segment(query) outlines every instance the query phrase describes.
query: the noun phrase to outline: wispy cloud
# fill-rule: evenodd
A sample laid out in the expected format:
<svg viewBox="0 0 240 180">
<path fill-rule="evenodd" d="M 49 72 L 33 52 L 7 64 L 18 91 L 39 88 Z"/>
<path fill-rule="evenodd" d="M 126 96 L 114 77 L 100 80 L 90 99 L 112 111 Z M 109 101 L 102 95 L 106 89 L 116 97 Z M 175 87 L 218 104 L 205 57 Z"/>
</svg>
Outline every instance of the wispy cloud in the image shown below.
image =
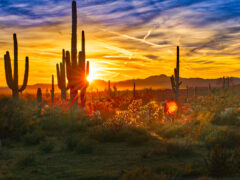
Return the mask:
<svg viewBox="0 0 240 180">
<path fill-rule="evenodd" d="M 78 30 L 84 29 L 86 32 L 87 56 L 100 78 L 118 80 L 129 78 L 146 77 L 150 75 L 166 73 L 164 74 L 171 75 L 175 64 L 175 46 L 180 43 L 181 49 L 181 76 L 190 77 L 200 76 L 207 77 L 214 77 L 226 75 L 233 76 L 240 76 L 239 71 L 236 67 L 239 66 L 240 52 L 240 44 L 239 40 L 240 30 L 240 0 L 234 0 L 227 1 L 223 0 L 214 1 L 210 0 L 160 0 L 77 0 L 78 10 Z M 12 33 L 17 32 L 19 41 L 19 56 L 22 61 L 26 55 L 30 56 L 31 63 L 30 72 L 31 74 L 30 83 L 34 83 L 38 81 L 48 82 L 47 77 L 56 71 L 54 64 L 61 59 L 61 48 L 70 49 L 71 27 L 71 0 L 1 0 L 0 3 L 0 82 L 5 82 L 3 66 L 1 59 L 7 49 L 12 53 Z M 20 72 L 24 65 L 20 63 Z M 78 42 L 82 38 L 78 36 Z M 38 77 L 43 74 L 42 78 Z M 141 71 L 141 73 L 135 73 Z"/>
</svg>

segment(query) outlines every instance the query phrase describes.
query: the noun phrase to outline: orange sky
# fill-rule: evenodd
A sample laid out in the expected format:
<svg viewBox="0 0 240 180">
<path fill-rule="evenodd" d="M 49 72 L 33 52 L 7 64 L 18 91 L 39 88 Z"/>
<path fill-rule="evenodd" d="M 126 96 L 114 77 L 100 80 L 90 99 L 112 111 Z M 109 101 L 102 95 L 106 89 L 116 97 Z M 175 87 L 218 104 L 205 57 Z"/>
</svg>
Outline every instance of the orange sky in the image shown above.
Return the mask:
<svg viewBox="0 0 240 180">
<path fill-rule="evenodd" d="M 184 19 L 194 13 L 191 9 L 170 9 L 143 24 L 126 26 L 126 24 L 105 22 L 101 20 L 108 17 L 87 13 L 92 9 L 83 11 L 79 7 L 78 14 L 78 47 L 79 51 L 81 47 L 80 38 L 81 30 L 85 30 L 86 40 L 86 48 L 87 58 L 90 62 L 90 73 L 93 78 L 115 81 L 124 80 L 132 78 L 145 78 L 152 75 L 158 75 L 162 74 L 171 75 L 175 66 L 176 56 L 176 46 L 180 44 L 180 76 L 187 77 L 215 78 L 223 76 L 231 76 L 240 77 L 240 51 L 239 30 L 235 31 L 231 31 L 232 28 L 239 28 L 239 25 L 234 25 L 231 19 L 228 21 L 213 23 L 206 25 L 196 26 Z M 30 62 L 29 84 L 42 83 L 51 83 L 51 74 L 56 75 L 56 63 L 61 62 L 61 52 L 63 48 L 70 51 L 71 27 L 71 8 L 63 17 L 49 17 L 48 22 L 60 22 L 58 23 L 40 24 L 32 26 L 18 26 L 12 25 L 0 29 L 0 86 L 6 86 L 3 58 L 5 51 L 9 50 L 13 60 L 13 46 L 12 33 L 17 32 L 19 50 L 19 82 L 22 82 L 25 56 L 29 56 Z M 116 18 L 122 14 L 112 14 L 112 18 Z M 220 35 L 225 35 L 229 38 L 219 38 Z M 97 9 L 99 7 L 93 6 Z M 19 17 L 12 17 L 13 19 Z"/>
</svg>

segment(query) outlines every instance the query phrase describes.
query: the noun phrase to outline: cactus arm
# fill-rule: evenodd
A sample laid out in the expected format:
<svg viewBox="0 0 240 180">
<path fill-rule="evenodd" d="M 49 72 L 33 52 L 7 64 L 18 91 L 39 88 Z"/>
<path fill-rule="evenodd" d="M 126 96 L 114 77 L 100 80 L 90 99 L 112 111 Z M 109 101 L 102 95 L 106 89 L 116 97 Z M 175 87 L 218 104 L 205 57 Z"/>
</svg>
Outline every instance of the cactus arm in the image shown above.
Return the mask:
<svg viewBox="0 0 240 180">
<path fill-rule="evenodd" d="M 18 90 L 18 47 L 17 36 L 14 32 L 13 36 L 14 44 L 14 80 L 13 78 L 14 83 L 13 84 L 15 89 Z"/>
<path fill-rule="evenodd" d="M 62 83 L 60 74 L 59 65 L 60 64 L 56 64 L 57 76 L 58 86 L 60 90 L 62 87 Z"/>
<path fill-rule="evenodd" d="M 70 55 L 69 51 L 67 51 L 66 54 L 66 62 L 67 76 L 68 81 L 72 80 L 71 79 L 71 68 Z"/>
<path fill-rule="evenodd" d="M 90 76 L 89 75 L 89 61 L 87 61 L 86 72 L 86 77 Z"/>
<path fill-rule="evenodd" d="M 6 80 L 7 84 L 10 89 L 13 89 L 13 82 L 12 71 L 10 58 L 8 50 L 4 56 L 5 72 Z"/>
<path fill-rule="evenodd" d="M 22 92 L 24 89 L 25 91 L 25 89 L 27 86 L 28 79 L 29 73 L 29 59 L 30 58 L 26 57 L 25 62 L 25 70 L 23 83 L 22 87 L 17 91 Z"/>
</svg>

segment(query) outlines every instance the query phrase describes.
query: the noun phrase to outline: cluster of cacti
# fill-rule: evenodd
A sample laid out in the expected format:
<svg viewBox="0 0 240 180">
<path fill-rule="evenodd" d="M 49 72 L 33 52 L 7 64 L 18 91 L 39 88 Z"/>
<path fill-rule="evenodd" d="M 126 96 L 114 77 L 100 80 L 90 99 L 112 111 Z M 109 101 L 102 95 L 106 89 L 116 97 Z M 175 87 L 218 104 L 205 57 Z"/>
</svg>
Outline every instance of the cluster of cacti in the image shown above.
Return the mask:
<svg viewBox="0 0 240 180">
<path fill-rule="evenodd" d="M 14 73 L 12 74 L 11 60 L 8 50 L 4 56 L 5 69 L 6 81 L 8 86 L 12 91 L 12 96 L 17 99 L 20 91 L 21 92 L 24 91 L 27 85 L 28 80 L 29 66 L 29 59 L 30 58 L 26 57 L 25 64 L 25 72 L 24 77 L 23 84 L 21 88 L 19 88 L 18 81 L 18 47 L 17 38 L 16 34 L 13 34 L 14 46 Z"/>
<path fill-rule="evenodd" d="M 61 99 L 65 101 L 66 101 L 66 94 L 68 87 L 67 89 L 66 76 L 66 58 L 65 51 L 63 48 L 62 53 L 62 61 L 61 63 L 56 65 L 57 74 L 58 86 L 60 90 L 61 88 Z"/>
<path fill-rule="evenodd" d="M 53 105 L 54 103 L 54 75 L 52 75 L 52 83 L 51 96 L 51 101 Z"/>
<path fill-rule="evenodd" d="M 223 77 L 222 79 L 223 83 L 222 88 L 225 89 L 227 88 L 227 90 L 230 86 L 230 77 L 225 77 L 227 78 Z"/>
<path fill-rule="evenodd" d="M 179 92 L 179 88 L 182 83 L 181 81 L 180 83 L 179 70 L 179 46 L 177 46 L 177 57 L 176 68 L 174 70 L 174 75 L 172 75 L 170 79 L 171 79 L 172 91 L 173 91 L 175 95 L 175 99 L 178 100 Z"/>
<path fill-rule="evenodd" d="M 40 103 L 42 102 L 42 93 L 41 88 L 38 88 L 37 91 L 37 102 Z"/>
<path fill-rule="evenodd" d="M 60 69 L 58 64 L 57 66 L 58 82 L 58 85 L 61 90 L 62 99 L 66 100 L 66 91 L 69 87 L 70 89 L 70 99 L 71 101 L 75 101 L 75 104 L 77 104 L 78 94 L 79 89 L 81 92 L 80 96 L 81 100 L 81 106 L 83 107 L 85 106 L 86 98 L 86 90 L 89 84 L 87 80 L 87 76 L 89 75 L 89 62 L 88 60 L 86 64 L 85 55 L 85 38 L 84 31 L 82 31 L 82 49 L 79 53 L 77 59 L 77 12 L 76 1 L 72 1 L 72 29 L 71 50 L 71 57 L 69 51 L 63 52 L 63 59 L 62 66 L 60 63 Z M 68 85 L 66 85 L 65 77 L 67 76 L 68 81 Z M 65 74 L 65 63 L 66 61 L 66 75 Z"/>
</svg>

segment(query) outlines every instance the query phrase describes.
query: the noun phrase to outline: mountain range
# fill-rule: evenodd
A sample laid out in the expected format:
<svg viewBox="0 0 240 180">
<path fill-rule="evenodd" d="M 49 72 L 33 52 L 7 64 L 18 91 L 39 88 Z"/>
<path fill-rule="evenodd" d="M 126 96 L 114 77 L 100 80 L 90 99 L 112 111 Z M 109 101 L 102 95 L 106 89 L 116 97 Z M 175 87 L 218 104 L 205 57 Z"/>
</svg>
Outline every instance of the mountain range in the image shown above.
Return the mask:
<svg viewBox="0 0 240 180">
<path fill-rule="evenodd" d="M 160 75 L 152 76 L 151 76 L 144 79 L 132 79 L 121 81 L 113 82 L 109 83 L 111 84 L 111 88 L 113 88 L 113 86 L 116 86 L 118 90 L 124 90 L 129 89 L 129 90 L 133 88 L 134 81 L 136 85 L 136 89 L 152 88 L 153 89 L 167 89 L 171 88 L 170 77 L 163 74 Z M 222 87 L 223 82 L 222 78 L 213 79 L 193 78 L 179 78 L 182 83 L 181 88 L 186 88 L 186 86 L 191 87 L 208 87 L 210 83 L 211 87 Z M 88 90 L 92 91 L 97 89 L 100 91 L 108 88 L 108 81 L 100 80 L 95 80 L 90 83 Z M 36 84 L 32 85 L 28 85 L 26 90 L 29 91 L 34 90 L 38 88 L 42 88 L 44 90 L 48 89 L 49 91 L 51 88 L 51 84 Z M 235 77 L 231 77 L 230 80 L 230 86 L 240 84 L 240 78 Z M 0 92 L 8 90 L 8 88 L 6 87 L 0 87 Z M 55 85 L 55 90 L 57 91 L 59 90 L 56 84 Z"/>
</svg>

